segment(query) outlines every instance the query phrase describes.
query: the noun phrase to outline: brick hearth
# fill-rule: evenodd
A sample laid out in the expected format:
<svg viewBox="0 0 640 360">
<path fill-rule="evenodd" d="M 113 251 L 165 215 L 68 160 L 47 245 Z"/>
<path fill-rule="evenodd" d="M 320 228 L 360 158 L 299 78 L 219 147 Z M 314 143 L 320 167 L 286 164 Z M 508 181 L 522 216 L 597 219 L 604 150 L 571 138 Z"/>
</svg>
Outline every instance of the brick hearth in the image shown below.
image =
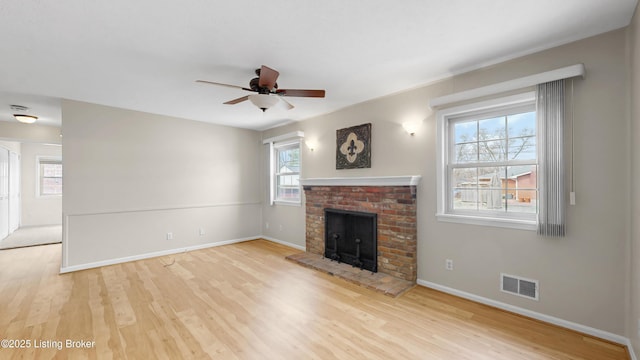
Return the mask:
<svg viewBox="0 0 640 360">
<path fill-rule="evenodd" d="M 307 252 L 290 254 L 286 259 L 306 267 L 349 281 L 392 297 L 398 297 L 408 290 L 415 286 L 415 282 L 405 280 L 386 274 L 380 272 L 374 273 L 356 268 L 344 263 L 338 263 L 320 255 L 314 254 Z"/>
<path fill-rule="evenodd" d="M 377 259 L 378 271 L 404 280 L 415 282 L 417 275 L 417 267 L 416 184 L 420 177 L 404 177 L 396 182 L 397 178 L 364 178 L 363 185 L 354 185 L 359 182 L 351 177 L 346 181 L 331 181 L 331 179 L 303 180 L 304 189 L 306 198 L 306 251 L 313 254 L 324 255 L 324 208 L 331 208 L 352 211 L 368 212 L 377 214 L 378 223 L 377 227 L 378 255 Z M 331 183 L 341 184 L 334 187 Z"/>
</svg>

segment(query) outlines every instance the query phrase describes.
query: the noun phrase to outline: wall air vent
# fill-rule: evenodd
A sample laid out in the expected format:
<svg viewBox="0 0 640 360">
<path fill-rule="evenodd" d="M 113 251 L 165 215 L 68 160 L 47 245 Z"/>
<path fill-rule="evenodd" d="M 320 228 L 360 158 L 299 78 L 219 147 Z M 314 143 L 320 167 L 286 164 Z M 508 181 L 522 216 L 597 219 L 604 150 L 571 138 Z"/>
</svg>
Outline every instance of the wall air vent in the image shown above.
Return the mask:
<svg viewBox="0 0 640 360">
<path fill-rule="evenodd" d="M 515 295 L 535 300 L 539 300 L 539 285 L 537 280 L 533 280 L 507 274 L 501 273 L 501 291 Z"/>
</svg>

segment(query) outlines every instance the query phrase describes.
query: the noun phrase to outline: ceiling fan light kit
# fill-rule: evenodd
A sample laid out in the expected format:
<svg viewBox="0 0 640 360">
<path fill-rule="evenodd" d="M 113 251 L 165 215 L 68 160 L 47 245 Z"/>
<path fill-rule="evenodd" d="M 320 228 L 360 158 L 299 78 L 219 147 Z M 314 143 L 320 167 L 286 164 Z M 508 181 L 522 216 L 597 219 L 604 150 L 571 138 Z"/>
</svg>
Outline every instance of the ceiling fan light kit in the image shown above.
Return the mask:
<svg viewBox="0 0 640 360">
<path fill-rule="evenodd" d="M 254 71 L 258 77 L 251 79 L 249 88 L 203 80 L 195 80 L 198 82 L 208 84 L 235 88 L 256 93 L 224 102 L 224 104 L 233 105 L 248 100 L 264 112 L 275 104 L 281 99 L 287 109 L 292 109 L 295 107 L 281 97 L 285 96 L 298 97 L 308 97 L 325 98 L 325 90 L 293 89 L 278 89 L 278 85 L 276 81 L 279 75 L 279 72 L 266 66 L 262 65 L 262 67 Z"/>
<path fill-rule="evenodd" d="M 264 112 L 271 107 L 277 103 L 279 99 L 277 97 L 266 94 L 252 94 L 248 96 L 250 101 L 257 107 L 261 109 Z"/>
</svg>

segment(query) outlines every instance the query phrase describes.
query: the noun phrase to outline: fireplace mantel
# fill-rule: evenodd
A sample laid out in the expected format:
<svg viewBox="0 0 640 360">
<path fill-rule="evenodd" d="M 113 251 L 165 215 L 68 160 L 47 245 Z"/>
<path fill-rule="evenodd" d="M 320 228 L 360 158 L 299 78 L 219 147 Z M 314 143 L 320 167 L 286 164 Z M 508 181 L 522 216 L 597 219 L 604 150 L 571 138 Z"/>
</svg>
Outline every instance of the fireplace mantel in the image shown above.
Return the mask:
<svg viewBox="0 0 640 360">
<path fill-rule="evenodd" d="M 417 186 L 421 178 L 421 175 L 411 175 L 409 176 L 388 176 L 366 177 L 344 177 L 322 178 L 314 178 L 300 179 L 301 186 Z"/>
</svg>

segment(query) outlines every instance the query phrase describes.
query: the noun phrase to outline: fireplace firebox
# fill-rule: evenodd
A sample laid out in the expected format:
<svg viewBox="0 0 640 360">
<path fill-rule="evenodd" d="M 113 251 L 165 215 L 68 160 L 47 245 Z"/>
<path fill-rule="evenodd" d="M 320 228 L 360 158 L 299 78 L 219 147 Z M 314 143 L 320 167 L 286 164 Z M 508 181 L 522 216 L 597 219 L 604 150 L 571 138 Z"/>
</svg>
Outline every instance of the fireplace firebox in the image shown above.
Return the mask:
<svg viewBox="0 0 640 360">
<path fill-rule="evenodd" d="M 371 213 L 324 208 L 325 220 L 325 257 L 338 262 L 350 264 L 355 267 L 373 272 L 377 272 L 377 214 Z"/>
</svg>

